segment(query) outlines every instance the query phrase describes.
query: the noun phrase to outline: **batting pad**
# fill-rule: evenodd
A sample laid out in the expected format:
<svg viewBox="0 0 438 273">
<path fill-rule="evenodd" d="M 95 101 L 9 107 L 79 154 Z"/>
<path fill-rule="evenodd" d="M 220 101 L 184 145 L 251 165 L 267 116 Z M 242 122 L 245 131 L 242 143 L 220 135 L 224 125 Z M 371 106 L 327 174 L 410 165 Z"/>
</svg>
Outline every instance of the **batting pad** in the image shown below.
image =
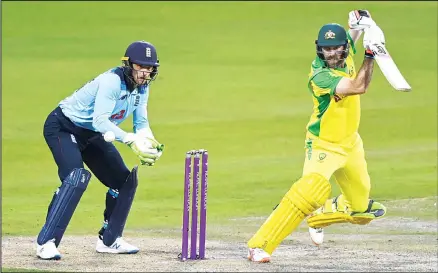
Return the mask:
<svg viewBox="0 0 438 273">
<path fill-rule="evenodd" d="M 384 216 L 386 212 L 386 208 L 381 204 L 372 200 L 369 200 L 369 204 L 367 210 L 364 212 L 353 212 L 349 211 L 345 204 L 345 199 L 342 194 L 341 196 L 331 199 L 327 200 L 323 207 L 319 209 L 307 219 L 308 226 L 314 228 L 323 228 L 332 224 L 343 223 L 348 223 L 364 225 L 367 224 L 373 220 Z"/>
<path fill-rule="evenodd" d="M 331 190 L 331 186 L 328 180 L 319 174 L 311 173 L 300 178 L 289 190 L 278 205 L 265 222 L 248 243 L 248 247 L 253 248 L 261 248 L 271 255 L 277 247 L 288 235 L 292 233 L 305 218 L 307 216 L 323 205 L 330 195 Z"/>
<path fill-rule="evenodd" d="M 56 195 L 47 217 L 46 222 L 38 236 L 37 241 L 39 245 L 43 245 L 48 241 L 55 238 L 55 245 L 58 246 L 80 200 L 89 183 L 91 176 L 90 172 L 82 168 L 73 169 L 73 170 L 63 182 Z"/>
</svg>

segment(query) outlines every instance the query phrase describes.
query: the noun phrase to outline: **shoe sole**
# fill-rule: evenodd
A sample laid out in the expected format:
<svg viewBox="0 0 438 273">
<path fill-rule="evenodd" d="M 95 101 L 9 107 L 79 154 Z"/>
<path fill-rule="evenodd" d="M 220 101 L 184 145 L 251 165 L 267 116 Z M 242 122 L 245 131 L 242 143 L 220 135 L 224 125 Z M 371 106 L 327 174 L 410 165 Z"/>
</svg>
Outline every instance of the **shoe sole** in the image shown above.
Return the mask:
<svg viewBox="0 0 438 273">
<path fill-rule="evenodd" d="M 55 255 L 54 257 L 48 258 L 43 258 L 37 255 L 38 258 L 42 260 L 60 260 L 61 258 L 61 256 L 59 255 Z"/>
<path fill-rule="evenodd" d="M 315 241 L 311 235 L 309 235 L 311 240 L 314 245 L 318 246 L 322 245 L 323 242 L 318 243 L 316 242 Z"/>
<path fill-rule="evenodd" d="M 310 235 L 312 243 L 316 246 L 319 246 L 323 244 L 321 243 L 316 243 Z"/>
<path fill-rule="evenodd" d="M 135 250 L 124 252 L 119 252 L 111 250 L 96 250 L 96 252 L 101 253 L 117 254 L 135 254 L 139 252 L 139 250 Z"/>
<path fill-rule="evenodd" d="M 263 258 L 259 261 L 254 261 L 251 256 L 248 256 L 248 260 L 253 262 L 262 263 L 268 263 L 270 262 L 270 258 Z"/>
<path fill-rule="evenodd" d="M 249 258 L 247 259 L 253 262 L 260 263 L 269 263 L 270 262 L 270 258 L 263 258 L 259 261 L 254 261 L 253 259 Z"/>
</svg>

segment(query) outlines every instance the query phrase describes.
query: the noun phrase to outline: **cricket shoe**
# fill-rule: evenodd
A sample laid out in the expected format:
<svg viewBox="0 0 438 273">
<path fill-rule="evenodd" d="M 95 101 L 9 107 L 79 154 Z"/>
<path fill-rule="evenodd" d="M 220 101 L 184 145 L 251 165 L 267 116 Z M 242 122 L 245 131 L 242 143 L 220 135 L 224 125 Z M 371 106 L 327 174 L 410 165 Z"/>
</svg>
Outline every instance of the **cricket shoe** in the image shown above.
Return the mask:
<svg viewBox="0 0 438 273">
<path fill-rule="evenodd" d="M 270 262 L 271 257 L 267 252 L 260 248 L 250 248 L 248 251 L 248 260 L 255 262 L 263 263 L 267 263 Z"/>
<path fill-rule="evenodd" d="M 324 232 L 322 228 L 315 228 L 309 227 L 309 231 L 310 237 L 313 243 L 318 246 L 322 244 L 323 242 L 324 236 Z"/>
<path fill-rule="evenodd" d="M 36 254 L 38 258 L 46 260 L 57 260 L 61 259 L 61 255 L 57 248 L 55 244 L 55 239 L 52 239 L 42 245 L 37 244 L 37 250 Z"/>
<path fill-rule="evenodd" d="M 387 211 L 386 207 L 382 204 L 373 200 L 369 200 L 368 209 L 364 212 L 352 212 L 351 215 L 353 219 L 352 222 L 354 224 L 358 224 L 363 225 L 367 224 L 373 220 L 376 219 L 380 218 L 386 215 L 386 211 Z"/>
<path fill-rule="evenodd" d="M 106 246 L 103 242 L 99 235 L 99 237 L 96 246 L 96 251 L 100 253 L 104 253 L 123 254 L 134 254 L 138 252 L 140 249 L 124 241 L 122 237 L 118 237 L 114 243 L 110 246 Z"/>
</svg>

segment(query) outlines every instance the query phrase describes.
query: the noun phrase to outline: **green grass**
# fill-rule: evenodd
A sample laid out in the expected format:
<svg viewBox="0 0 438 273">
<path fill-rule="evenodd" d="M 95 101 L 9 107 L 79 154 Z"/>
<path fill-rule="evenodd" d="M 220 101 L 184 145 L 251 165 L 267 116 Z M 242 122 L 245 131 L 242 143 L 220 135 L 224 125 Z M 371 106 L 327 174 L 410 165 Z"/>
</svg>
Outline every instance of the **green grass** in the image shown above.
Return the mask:
<svg viewBox="0 0 438 273">
<path fill-rule="evenodd" d="M 42 136 L 42 126 L 47 115 L 61 100 L 86 81 L 109 68 L 119 65 L 126 48 L 132 41 L 145 39 L 157 47 L 161 65 L 159 78 L 151 87 L 149 116 L 156 138 L 166 145 L 166 151 L 155 167 L 140 169 L 140 183 L 127 228 L 177 227 L 181 224 L 184 152 L 190 149 L 205 148 L 210 152 L 208 215 L 209 223 L 225 223 L 228 218 L 267 214 L 300 175 L 304 157 L 304 133 L 311 111 L 311 98 L 306 88 L 307 75 L 315 53 L 314 43 L 319 27 L 328 22 L 346 24 L 348 11 L 358 8 L 367 8 L 384 31 L 388 47 L 398 66 L 413 88 L 411 93 L 394 92 L 376 66 L 369 93 L 362 97 L 362 116 L 360 132 L 365 144 L 368 166 L 372 181 L 372 198 L 383 200 L 437 196 L 437 2 L 363 2 L 359 5 L 353 2 L 89 2 L 3 2 L 2 10 L 2 235 L 36 235 L 43 223 L 48 203 L 54 190 L 59 184 L 56 166 Z M 70 224 L 67 234 L 98 232 L 104 207 L 105 187 L 93 178 Z M 136 158 L 127 147 L 117 144 L 128 166 L 136 165 Z M 360 41 L 355 65 L 360 66 L 363 48 Z M 127 121 L 121 127 L 129 131 L 132 121 Z"/>
<path fill-rule="evenodd" d="M 1 268 L 1 272 L 56 272 L 54 271 L 41 270 L 31 269 L 14 268 L 13 268 Z"/>
</svg>

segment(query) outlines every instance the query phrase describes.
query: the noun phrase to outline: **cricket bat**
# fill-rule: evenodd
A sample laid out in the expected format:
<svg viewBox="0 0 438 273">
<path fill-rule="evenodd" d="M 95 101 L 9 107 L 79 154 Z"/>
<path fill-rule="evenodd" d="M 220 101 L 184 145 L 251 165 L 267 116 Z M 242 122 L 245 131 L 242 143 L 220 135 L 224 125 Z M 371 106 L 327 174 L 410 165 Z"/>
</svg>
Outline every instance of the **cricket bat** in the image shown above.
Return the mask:
<svg viewBox="0 0 438 273">
<path fill-rule="evenodd" d="M 399 91 L 407 92 L 411 91 L 411 87 L 405 79 L 399 70 L 389 53 L 385 46 L 380 44 L 380 45 L 373 44 L 368 47 L 374 54 L 374 58 L 378 65 L 380 69 L 392 87 Z"/>
</svg>

